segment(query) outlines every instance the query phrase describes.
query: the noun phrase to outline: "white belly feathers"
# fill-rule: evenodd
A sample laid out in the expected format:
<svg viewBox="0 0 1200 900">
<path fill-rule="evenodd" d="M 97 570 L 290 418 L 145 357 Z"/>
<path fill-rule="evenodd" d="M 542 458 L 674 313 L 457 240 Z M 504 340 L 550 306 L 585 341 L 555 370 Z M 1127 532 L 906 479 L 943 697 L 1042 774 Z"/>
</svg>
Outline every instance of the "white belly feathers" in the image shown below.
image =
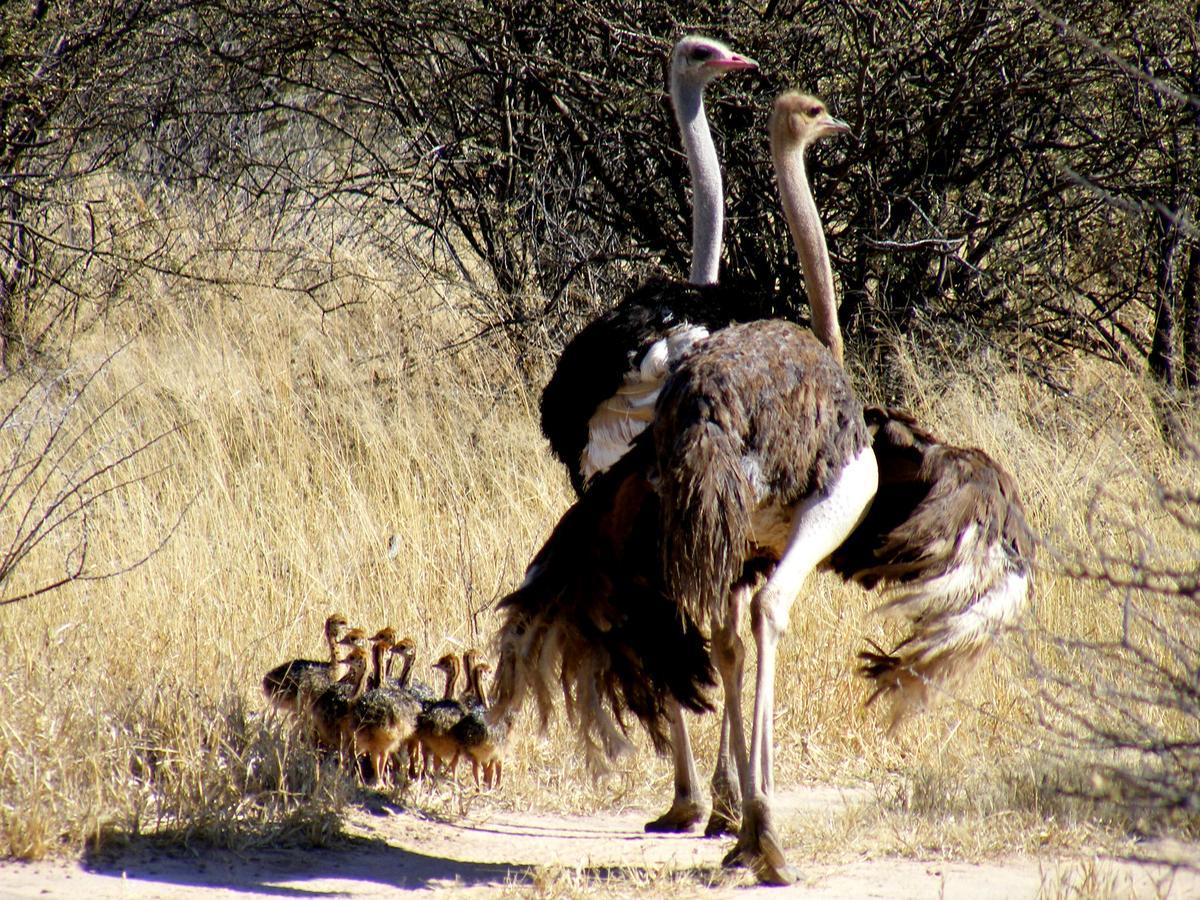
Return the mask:
<svg viewBox="0 0 1200 900">
<path fill-rule="evenodd" d="M 655 405 L 665 379 L 683 357 L 689 354 L 699 342 L 708 337 L 709 331 L 701 326 L 683 323 L 671 329 L 665 337 L 652 344 L 639 360 L 631 359 L 632 365 L 616 395 L 599 404 L 588 423 L 588 442 L 581 455 L 580 468 L 585 484 L 595 475 L 608 469 L 627 453 L 631 443 L 653 421 Z"/>
</svg>

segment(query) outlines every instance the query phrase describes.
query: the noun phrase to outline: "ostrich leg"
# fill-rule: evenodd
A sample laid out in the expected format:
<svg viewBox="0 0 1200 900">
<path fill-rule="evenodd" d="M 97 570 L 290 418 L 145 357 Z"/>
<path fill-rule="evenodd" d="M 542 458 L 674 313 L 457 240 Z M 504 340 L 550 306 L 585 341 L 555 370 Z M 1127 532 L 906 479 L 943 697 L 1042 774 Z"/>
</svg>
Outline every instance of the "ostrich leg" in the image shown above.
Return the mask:
<svg viewBox="0 0 1200 900">
<path fill-rule="evenodd" d="M 697 786 L 699 779 L 689 736 L 682 708 L 672 699 L 670 725 L 675 791 L 673 803 L 666 813 L 645 825 L 645 832 L 686 832 L 696 825 L 703 816 L 703 806 Z"/>
<path fill-rule="evenodd" d="M 706 836 L 736 834 L 741 816 L 742 791 L 742 774 L 747 756 L 741 701 L 744 669 L 744 645 L 738 631 L 749 593 L 749 587 L 739 586 L 733 590 L 723 621 L 714 621 L 712 625 L 712 651 L 716 667 L 721 676 L 725 699 L 719 748 L 712 780 L 712 809 L 705 831 Z"/>
<path fill-rule="evenodd" d="M 723 709 L 720 743 L 711 784 L 712 808 L 704 834 L 709 837 L 736 833 L 741 814 L 741 766 L 747 757 L 741 702 L 744 665 L 744 648 L 738 629 L 749 593 L 748 587 L 738 587 L 730 594 L 730 605 L 724 620 L 712 624 L 714 662 L 723 682 L 725 700 Z M 702 815 L 702 802 L 697 788 L 698 777 L 690 741 L 681 709 L 673 703 L 671 725 L 675 790 L 674 802 L 668 812 L 645 826 L 646 832 L 689 831 Z"/>
<path fill-rule="evenodd" d="M 809 497 L 795 507 L 789 539 L 777 565 L 751 603 L 752 626 L 758 652 L 756 690 L 749 764 L 743 780 L 743 816 L 738 842 L 725 859 L 726 865 L 745 860 L 764 883 L 786 885 L 794 882 L 797 874 L 788 864 L 772 820 L 774 786 L 772 733 L 773 727 L 775 672 L 779 640 L 787 629 L 791 607 L 812 570 L 838 547 L 860 521 L 876 491 L 878 478 L 877 464 L 869 446 L 847 463 L 829 493 L 823 497 Z"/>
</svg>

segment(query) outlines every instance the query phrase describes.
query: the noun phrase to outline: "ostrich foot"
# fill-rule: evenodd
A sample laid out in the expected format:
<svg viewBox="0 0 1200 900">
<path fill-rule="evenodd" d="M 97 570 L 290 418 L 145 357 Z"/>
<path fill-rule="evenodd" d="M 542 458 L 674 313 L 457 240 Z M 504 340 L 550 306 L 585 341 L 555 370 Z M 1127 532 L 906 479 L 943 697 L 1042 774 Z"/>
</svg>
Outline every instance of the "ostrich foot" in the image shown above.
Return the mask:
<svg viewBox="0 0 1200 900">
<path fill-rule="evenodd" d="M 645 825 L 644 830 L 649 833 L 688 832 L 701 821 L 704 810 L 698 802 L 677 797 L 668 811 L 661 816 Z"/>
<path fill-rule="evenodd" d="M 737 843 L 721 862 L 724 867 L 747 865 L 751 867 L 759 881 L 764 884 L 782 886 L 793 884 L 797 878 L 797 872 L 788 864 L 781 845 L 770 821 L 770 812 L 764 797 L 759 797 L 747 803 Z"/>
<path fill-rule="evenodd" d="M 714 808 L 707 822 L 704 833 L 704 837 L 714 837 L 738 834 L 740 817 L 737 813 L 730 814 L 725 811 Z"/>
<path fill-rule="evenodd" d="M 737 835 L 741 818 L 741 806 L 740 789 L 719 769 L 718 774 L 714 777 L 712 785 L 712 807 L 710 816 L 704 832 L 705 837 L 713 837 L 725 835 Z"/>
</svg>

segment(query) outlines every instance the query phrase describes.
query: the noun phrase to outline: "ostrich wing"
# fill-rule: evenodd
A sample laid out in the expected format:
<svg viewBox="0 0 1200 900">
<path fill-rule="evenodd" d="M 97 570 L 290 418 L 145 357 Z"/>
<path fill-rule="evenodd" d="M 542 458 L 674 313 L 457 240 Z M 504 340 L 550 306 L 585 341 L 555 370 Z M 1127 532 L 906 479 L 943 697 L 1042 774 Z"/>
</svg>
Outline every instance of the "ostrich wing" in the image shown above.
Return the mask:
<svg viewBox="0 0 1200 900">
<path fill-rule="evenodd" d="M 883 587 L 891 596 L 878 610 L 908 619 L 910 632 L 891 652 L 863 652 L 861 673 L 878 683 L 874 698 L 889 693 L 894 701 L 893 721 L 926 703 L 928 686 L 947 682 L 968 672 L 1002 627 L 1012 621 L 1025 603 L 1031 587 L 1035 543 L 1013 478 L 983 451 L 947 446 L 901 411 L 872 407 L 865 414 L 879 467 L 879 490 L 866 518 L 829 561 L 835 572 L 868 588 Z"/>
</svg>

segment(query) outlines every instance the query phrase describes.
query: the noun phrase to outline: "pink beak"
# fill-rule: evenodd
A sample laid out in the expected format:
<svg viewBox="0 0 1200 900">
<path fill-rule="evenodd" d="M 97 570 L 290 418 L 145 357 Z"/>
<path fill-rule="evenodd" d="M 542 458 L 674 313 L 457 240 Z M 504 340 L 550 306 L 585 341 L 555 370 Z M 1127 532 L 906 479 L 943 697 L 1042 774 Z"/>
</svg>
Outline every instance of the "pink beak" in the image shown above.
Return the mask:
<svg viewBox="0 0 1200 900">
<path fill-rule="evenodd" d="M 755 60 L 737 53 L 730 53 L 728 57 L 713 59 L 707 61 L 705 65 L 724 71 L 732 71 L 752 69 L 758 69 L 758 64 Z"/>
<path fill-rule="evenodd" d="M 823 124 L 826 129 L 834 133 L 851 133 L 851 126 L 843 120 L 832 116 L 827 116 Z"/>
</svg>

